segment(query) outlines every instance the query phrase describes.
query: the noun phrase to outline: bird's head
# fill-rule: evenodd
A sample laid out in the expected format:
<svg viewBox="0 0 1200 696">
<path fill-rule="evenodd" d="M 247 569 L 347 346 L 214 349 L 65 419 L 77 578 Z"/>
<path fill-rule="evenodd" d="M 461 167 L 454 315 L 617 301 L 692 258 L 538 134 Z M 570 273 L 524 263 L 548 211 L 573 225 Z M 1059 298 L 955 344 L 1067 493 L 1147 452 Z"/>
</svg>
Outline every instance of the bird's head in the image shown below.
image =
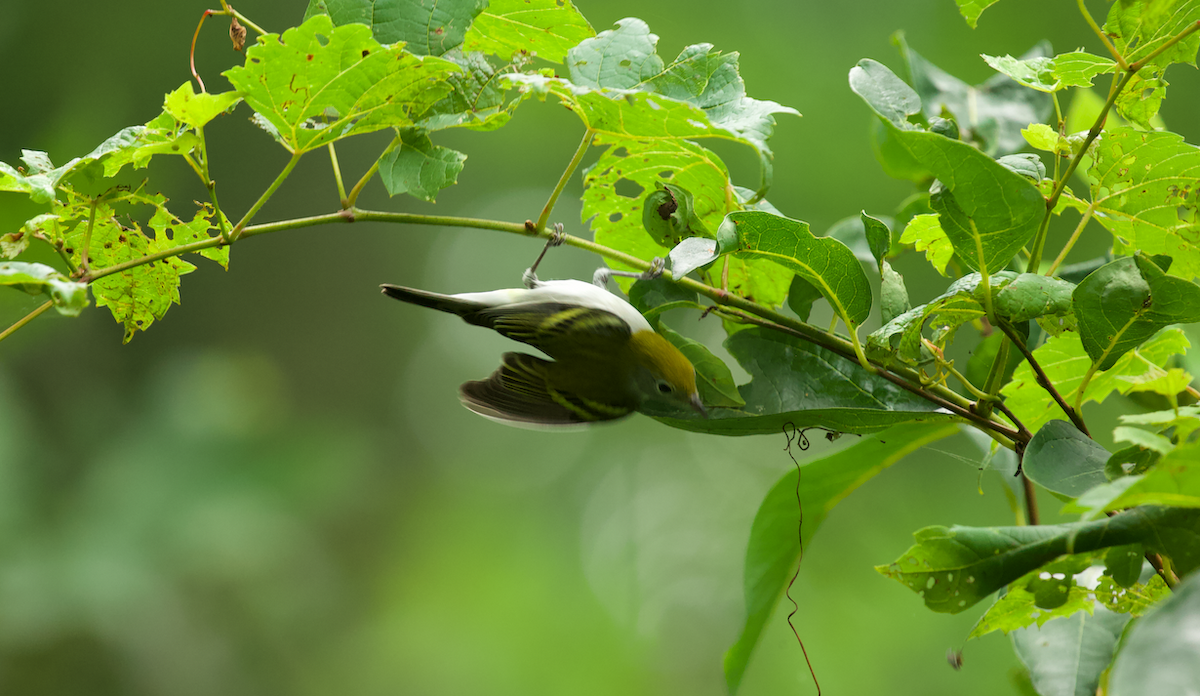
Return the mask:
<svg viewBox="0 0 1200 696">
<path fill-rule="evenodd" d="M 635 375 L 635 381 L 643 400 L 694 409 L 706 418 L 707 414 L 697 390 L 695 370 L 691 362 L 678 348 L 654 331 L 638 331 L 633 334 L 631 341 L 634 357 L 639 367 Z"/>
</svg>

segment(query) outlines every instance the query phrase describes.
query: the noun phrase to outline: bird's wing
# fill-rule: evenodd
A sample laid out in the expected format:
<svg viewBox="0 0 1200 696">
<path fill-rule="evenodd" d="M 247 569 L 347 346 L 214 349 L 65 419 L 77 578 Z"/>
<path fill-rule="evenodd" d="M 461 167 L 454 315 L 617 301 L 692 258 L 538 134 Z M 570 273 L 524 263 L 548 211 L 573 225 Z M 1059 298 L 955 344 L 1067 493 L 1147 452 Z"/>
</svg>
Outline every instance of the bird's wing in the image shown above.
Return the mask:
<svg viewBox="0 0 1200 696">
<path fill-rule="evenodd" d="M 512 425 L 531 427 L 580 425 L 623 417 L 632 412 L 631 408 L 600 403 L 565 389 L 555 387 L 554 372 L 561 367 L 557 363 L 521 353 L 505 353 L 500 367 L 487 379 L 464 383 L 460 388 L 460 399 L 467 408 L 483 416 Z"/>
<path fill-rule="evenodd" d="M 611 350 L 612 345 L 625 345 L 631 334 L 631 328 L 625 320 L 606 310 L 554 302 L 516 304 L 485 308 L 463 315 L 465 321 L 493 329 L 509 338 L 529 344 L 556 358 L 559 346 L 569 346 L 577 351 L 593 347 Z"/>
</svg>

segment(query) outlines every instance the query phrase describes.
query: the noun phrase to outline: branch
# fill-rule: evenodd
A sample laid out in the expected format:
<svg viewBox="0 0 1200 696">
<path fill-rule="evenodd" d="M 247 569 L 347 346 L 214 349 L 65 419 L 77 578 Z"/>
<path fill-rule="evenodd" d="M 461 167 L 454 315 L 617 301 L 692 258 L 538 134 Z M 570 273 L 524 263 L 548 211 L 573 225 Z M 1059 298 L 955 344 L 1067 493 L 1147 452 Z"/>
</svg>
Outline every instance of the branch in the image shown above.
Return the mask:
<svg viewBox="0 0 1200 696">
<path fill-rule="evenodd" d="M 1070 419 L 1075 427 L 1090 438 L 1092 437 L 1078 411 L 1066 402 L 1051 381 L 1032 353 L 1007 321 L 1001 321 L 998 326 L 1023 355 L 1035 374 L 1037 383 L 1046 390 L 1058 405 Z"/>
<path fill-rule="evenodd" d="M 550 231 L 535 229 L 533 223 L 515 223 L 483 219 L 363 210 L 357 208 L 328 214 L 244 227 L 235 239 L 286 230 L 340 222 L 368 221 L 486 229 L 525 236 L 550 238 Z M 672 279 L 669 273 L 663 274 L 677 284 L 703 295 L 724 308 L 731 308 L 756 317 L 753 321 L 788 333 L 856 362 L 858 355 L 852 342 L 834 334 L 828 333 L 729 292 L 688 278 Z M 905 368 L 870 361 L 870 366 L 886 379 L 971 422 L 1005 446 L 1013 449 L 1029 440 L 1028 432 L 1022 427 L 1015 431 L 1006 424 L 977 413 L 977 404 L 942 386 L 920 387 L 919 375 Z M 212 237 L 95 271 L 83 278 L 87 282 L 166 258 L 225 244 L 221 237 Z M 572 235 L 560 235 L 564 244 L 588 251 L 638 270 L 648 270 L 651 264 L 639 258 Z"/>
</svg>

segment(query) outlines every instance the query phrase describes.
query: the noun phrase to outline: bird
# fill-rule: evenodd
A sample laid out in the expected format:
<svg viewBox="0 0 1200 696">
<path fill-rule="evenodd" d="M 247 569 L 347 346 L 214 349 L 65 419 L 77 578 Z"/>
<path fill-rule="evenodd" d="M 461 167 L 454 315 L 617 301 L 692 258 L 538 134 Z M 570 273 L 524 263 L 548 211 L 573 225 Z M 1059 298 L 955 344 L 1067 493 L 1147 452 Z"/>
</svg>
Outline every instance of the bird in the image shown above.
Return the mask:
<svg viewBox="0 0 1200 696">
<path fill-rule="evenodd" d="M 485 327 L 540 350 L 552 360 L 517 352 L 504 353 L 500 366 L 488 379 L 466 382 L 458 389 L 461 402 L 471 411 L 503 424 L 532 428 L 587 425 L 626 417 L 646 404 L 691 409 L 707 418 L 707 412 L 699 396 L 694 366 L 680 350 L 658 333 L 634 306 L 601 286 L 613 272 L 602 268 L 593 283 L 576 280 L 538 280 L 534 272 L 542 256 L 524 274 L 524 287 L 448 295 L 391 284 L 381 284 L 383 294 L 401 301 L 457 315 L 470 324 Z M 556 244 L 553 236 L 546 249 Z"/>
</svg>

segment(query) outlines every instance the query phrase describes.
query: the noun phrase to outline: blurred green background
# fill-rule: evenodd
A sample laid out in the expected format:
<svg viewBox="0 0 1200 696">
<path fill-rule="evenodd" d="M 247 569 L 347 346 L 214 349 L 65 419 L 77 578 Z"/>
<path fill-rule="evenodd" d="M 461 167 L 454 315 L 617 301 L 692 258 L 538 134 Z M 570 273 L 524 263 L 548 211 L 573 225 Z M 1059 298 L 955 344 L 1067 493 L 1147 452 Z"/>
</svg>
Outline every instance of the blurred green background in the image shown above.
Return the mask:
<svg viewBox="0 0 1200 696">
<path fill-rule="evenodd" d="M 236 245 L 228 273 L 203 259 L 182 284 L 183 303 L 126 347 L 108 310 L 91 308 L 75 320 L 46 315 L 0 345 L 0 692 L 8 694 L 722 694 L 721 655 L 740 630 L 742 561 L 750 524 L 762 495 L 791 465 L 780 437 L 721 439 L 673 431 L 643 417 L 571 434 L 519 431 L 478 418 L 457 405 L 456 384 L 490 374 L 507 342 L 448 317 L 391 302 L 376 291 L 382 281 L 452 292 L 514 285 L 541 245 L 492 232 L 357 224 L 292 231 Z M 912 187 L 884 176 L 868 148 L 868 111 L 847 87 L 846 72 L 863 56 L 903 68 L 888 36 L 902 28 L 915 51 L 974 84 L 992 74 L 977 54 L 1019 54 L 1042 38 L 1061 51 L 1098 45 L 1069 1 L 1003 0 L 970 31 L 951 0 L 850 3 L 578 0 L 597 31 L 630 14 L 647 20 L 668 60 L 687 44 L 706 41 L 738 52 L 750 95 L 799 108 L 805 117 L 779 119 L 773 203 L 820 231 L 859 210 L 888 215 Z M 945 651 L 960 646 L 981 608 L 954 617 L 930 613 L 908 590 L 873 571 L 908 548 L 913 530 L 929 524 L 1008 524 L 1013 520 L 998 480 L 978 478 L 966 438 L 924 450 L 873 480 L 835 509 L 807 554 L 793 594 L 801 607 L 796 621 L 827 693 L 1005 694 L 1016 662 L 999 634 L 968 645 L 961 673 L 946 666 Z M 47 150 L 57 163 L 85 153 L 119 129 L 157 115 L 163 94 L 188 80 L 188 44 L 205 4 L 132 0 L 119 3 L 9 1 L 0 24 L 0 60 L 5 108 L 0 116 L 0 160 L 15 164 L 22 148 Z M 376 180 L 364 193 L 363 207 L 521 220 L 534 218 L 582 134 L 575 117 L 557 105 L 532 102 L 498 133 L 440 133 L 436 141 L 470 155 L 458 185 L 441 193 L 436 206 L 388 197 Z M 244 105 L 206 130 L 223 207 L 244 212 L 286 161 L 285 153 L 248 121 Z M 747 674 L 743 694 L 812 693 L 812 685 L 781 608 Z M 333 211 L 338 201 L 326 157 L 313 153 L 259 216 L 260 221 Z M 196 64 L 213 92 L 229 88 L 219 72 L 238 60 L 217 18 L 203 28 Z M 1195 143 L 1196 73 L 1177 66 L 1163 116 Z M 179 162 L 152 167 L 153 182 L 183 211 L 204 192 Z M 306 3 L 246 0 L 237 9 L 272 31 L 298 24 Z M 589 277 L 599 259 L 566 248 L 550 255 L 542 277 Z M 343 171 L 353 180 L 377 156 L 388 136 L 379 134 L 340 147 Z M 918 303 L 945 285 L 912 253 L 897 263 Z M 0 231 L 10 231 L 37 209 L 6 193 L 0 200 Z M 7 326 L 41 302 L 11 291 L 0 298 L 0 321 Z M 579 176 L 553 218 L 578 233 Z M 747 152 L 718 147 L 742 183 L 758 180 Z M 715 346 L 720 336 L 707 324 L 691 331 Z M 1051 521 L 1058 505 L 1042 500 Z"/>
</svg>

